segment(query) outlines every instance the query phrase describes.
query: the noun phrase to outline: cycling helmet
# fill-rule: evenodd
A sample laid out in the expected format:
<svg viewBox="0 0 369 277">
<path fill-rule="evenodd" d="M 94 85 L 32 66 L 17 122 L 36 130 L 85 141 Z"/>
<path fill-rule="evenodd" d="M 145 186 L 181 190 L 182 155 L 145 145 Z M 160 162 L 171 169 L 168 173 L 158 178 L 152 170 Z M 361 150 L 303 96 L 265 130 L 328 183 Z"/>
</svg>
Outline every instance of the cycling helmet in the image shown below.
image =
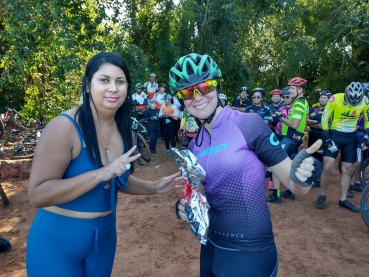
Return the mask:
<svg viewBox="0 0 369 277">
<path fill-rule="evenodd" d="M 289 95 L 290 94 L 289 87 L 288 85 L 286 88 L 285 86 L 282 90 L 281 94 L 284 95 Z"/>
<path fill-rule="evenodd" d="M 319 97 L 323 95 L 328 97 L 329 99 L 332 95 L 332 93 L 328 90 L 323 90 L 319 93 Z"/>
<path fill-rule="evenodd" d="M 142 89 L 143 87 L 144 86 L 140 83 L 137 83 L 135 86 L 135 88 L 139 88 Z"/>
<path fill-rule="evenodd" d="M 348 86 L 346 87 L 345 92 L 345 101 L 351 105 L 352 106 L 356 106 L 360 104 L 364 96 L 364 90 L 362 85 L 358 82 L 353 82 Z"/>
<path fill-rule="evenodd" d="M 154 73 L 152 73 L 148 76 L 156 78 L 156 74 Z"/>
<path fill-rule="evenodd" d="M 299 77 L 295 77 L 293 78 L 288 82 L 288 86 L 295 86 L 305 88 L 307 84 L 307 80 L 304 79 Z"/>
<path fill-rule="evenodd" d="M 283 92 L 279 89 L 275 89 L 270 92 L 270 96 L 275 95 L 281 95 L 282 93 Z"/>
<path fill-rule="evenodd" d="M 158 87 L 166 87 L 166 84 L 164 83 L 159 83 Z"/>
<path fill-rule="evenodd" d="M 219 99 L 223 100 L 227 100 L 227 96 L 225 94 L 221 93 L 219 95 Z"/>
<path fill-rule="evenodd" d="M 265 96 L 265 90 L 262 88 L 255 88 L 252 92 L 253 95 L 255 92 L 261 92 L 263 99 Z"/>
<path fill-rule="evenodd" d="M 369 91 L 369 82 L 366 82 L 361 84 L 362 85 L 364 90 L 364 94 L 367 94 Z"/>
<path fill-rule="evenodd" d="M 169 82 L 170 88 L 173 94 L 177 93 L 178 91 L 183 89 L 203 82 L 208 80 L 217 79 L 221 77 L 221 72 L 214 60 L 207 54 L 201 55 L 195 53 L 191 53 L 180 58 L 174 66 L 170 69 L 169 76 Z"/>
<path fill-rule="evenodd" d="M 249 90 L 246 86 L 244 86 L 240 88 L 240 92 L 245 91 L 246 91 L 248 94 Z"/>
</svg>

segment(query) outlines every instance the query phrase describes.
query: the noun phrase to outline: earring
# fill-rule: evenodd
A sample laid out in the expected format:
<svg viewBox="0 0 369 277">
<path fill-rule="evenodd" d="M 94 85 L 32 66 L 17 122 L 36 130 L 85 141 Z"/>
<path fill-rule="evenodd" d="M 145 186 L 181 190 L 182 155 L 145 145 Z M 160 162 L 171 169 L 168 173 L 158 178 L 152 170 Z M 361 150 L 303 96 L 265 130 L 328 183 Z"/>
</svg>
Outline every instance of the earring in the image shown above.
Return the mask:
<svg viewBox="0 0 369 277">
<path fill-rule="evenodd" d="M 127 95 L 125 100 L 124 103 L 128 103 L 130 101 L 130 97 Z"/>
<path fill-rule="evenodd" d="M 89 100 L 90 96 L 89 92 L 84 91 L 83 93 L 86 99 Z"/>
</svg>

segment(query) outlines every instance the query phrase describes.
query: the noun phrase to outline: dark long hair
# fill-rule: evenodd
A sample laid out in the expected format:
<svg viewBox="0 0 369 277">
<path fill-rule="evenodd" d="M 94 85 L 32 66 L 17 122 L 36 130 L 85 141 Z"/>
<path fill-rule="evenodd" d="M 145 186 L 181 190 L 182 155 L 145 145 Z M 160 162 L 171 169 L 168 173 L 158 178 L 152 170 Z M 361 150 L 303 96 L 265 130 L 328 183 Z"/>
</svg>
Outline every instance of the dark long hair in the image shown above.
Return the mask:
<svg viewBox="0 0 369 277">
<path fill-rule="evenodd" d="M 121 135 L 124 142 L 124 148 L 126 152 L 132 147 L 131 122 L 131 117 L 130 119 L 132 102 L 131 87 L 131 80 L 128 68 L 122 58 L 116 54 L 111 52 L 100 52 L 92 57 L 87 63 L 82 82 L 82 87 L 83 103 L 77 110 L 75 116 L 75 120 L 77 120 L 83 134 L 89 156 L 92 161 L 97 163 L 99 167 L 103 167 L 98 144 L 97 135 L 92 110 L 90 104 L 91 100 L 97 113 L 97 110 L 90 93 L 90 86 L 92 77 L 99 69 L 103 65 L 109 63 L 121 68 L 125 74 L 128 83 L 127 94 L 125 101 L 115 114 L 115 120 L 118 130 Z M 131 172 L 133 172 L 133 163 L 131 163 Z"/>
</svg>

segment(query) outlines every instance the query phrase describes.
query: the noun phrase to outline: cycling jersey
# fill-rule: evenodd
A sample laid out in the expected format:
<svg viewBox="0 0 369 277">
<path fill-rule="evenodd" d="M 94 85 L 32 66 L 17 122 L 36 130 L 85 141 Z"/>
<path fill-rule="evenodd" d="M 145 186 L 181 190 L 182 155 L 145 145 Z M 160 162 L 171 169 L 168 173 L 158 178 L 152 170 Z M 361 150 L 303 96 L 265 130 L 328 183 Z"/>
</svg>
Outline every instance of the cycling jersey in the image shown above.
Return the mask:
<svg viewBox="0 0 369 277">
<path fill-rule="evenodd" d="M 278 112 L 282 115 L 283 115 L 283 117 L 287 118 L 291 110 L 292 106 L 288 107 L 286 106 L 282 106 L 279 110 Z M 279 135 L 282 135 L 282 127 L 283 123 L 282 122 L 278 122 L 276 125 L 275 129 L 275 133 Z"/>
<path fill-rule="evenodd" d="M 322 119 L 322 130 L 335 130 L 339 132 L 346 133 L 351 133 L 356 131 L 357 127 L 356 124 L 361 113 L 364 117 L 364 129 L 369 128 L 369 121 L 368 123 L 369 111 L 369 101 L 367 97 L 364 97 L 361 103 L 357 106 L 352 106 L 344 100 L 344 93 L 339 93 L 334 95 L 329 99 L 325 108 L 324 113 Z M 327 123 L 330 118 L 331 122 Z"/>
<path fill-rule="evenodd" d="M 248 107 L 249 106 L 253 104 L 248 100 L 246 98 L 245 100 L 237 99 L 233 101 L 232 104 L 233 107 L 244 108 Z"/>
<path fill-rule="evenodd" d="M 280 108 L 284 106 L 284 105 L 285 104 L 281 103 L 277 106 L 273 106 L 275 105 L 271 104 L 267 106 L 269 109 L 271 113 L 273 113 L 280 110 Z"/>
<path fill-rule="evenodd" d="M 194 138 L 189 144 L 189 148 L 197 158 L 207 174 L 206 178 L 201 182 L 205 187 L 205 193 L 210 206 L 209 215 L 209 237 L 212 243 L 219 245 L 225 245 L 229 248 L 250 251 L 260 251 L 268 249 L 274 245 L 274 239 L 269 209 L 265 200 L 265 192 L 264 188 L 265 178 L 265 165 L 269 167 L 276 165 L 284 160 L 287 156 L 275 136 L 270 129 L 258 115 L 250 113 L 241 113 L 227 106 L 222 109 L 212 128 L 211 138 L 203 127 L 197 135 L 202 138 L 202 145 L 196 146 Z"/>
<path fill-rule="evenodd" d="M 287 119 L 291 120 L 294 119 L 299 119 L 300 121 L 298 127 L 294 129 L 290 127 L 285 124 L 282 125 L 282 135 L 287 137 L 291 139 L 295 139 L 302 140 L 302 138 L 304 134 L 304 130 L 306 126 L 306 120 L 309 109 L 308 103 L 304 97 L 300 97 L 293 102 L 292 108 L 289 115 Z"/>
<path fill-rule="evenodd" d="M 268 107 L 264 106 L 258 106 L 253 105 L 246 107 L 245 112 L 246 113 L 256 113 L 264 119 L 262 120 L 269 120 L 270 118 L 271 113 Z"/>
<path fill-rule="evenodd" d="M 150 81 L 144 84 L 144 86 L 146 89 L 148 97 L 148 99 L 152 99 L 155 93 L 157 92 L 158 88 L 158 84 L 155 82 L 151 83 Z"/>
<path fill-rule="evenodd" d="M 165 93 L 155 93 L 153 97 L 154 100 L 155 98 L 157 105 L 156 103 L 156 107 L 154 108 L 159 109 L 161 108 L 161 106 L 165 103 L 164 96 L 167 94 Z"/>
</svg>

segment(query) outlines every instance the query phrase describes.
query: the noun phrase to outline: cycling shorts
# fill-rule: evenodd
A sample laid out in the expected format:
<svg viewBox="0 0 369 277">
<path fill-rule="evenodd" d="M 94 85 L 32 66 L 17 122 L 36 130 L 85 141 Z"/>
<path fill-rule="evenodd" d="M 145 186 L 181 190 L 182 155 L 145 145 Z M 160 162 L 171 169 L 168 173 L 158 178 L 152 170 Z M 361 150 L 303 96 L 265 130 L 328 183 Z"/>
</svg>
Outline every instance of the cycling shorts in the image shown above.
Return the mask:
<svg viewBox="0 0 369 277">
<path fill-rule="evenodd" d="M 330 130 L 329 132 L 330 138 L 335 143 L 337 147 L 341 152 L 341 161 L 343 162 L 350 163 L 354 163 L 356 160 L 357 152 L 357 148 L 358 140 L 357 142 L 356 132 L 348 133 L 339 132 L 334 130 Z M 336 159 L 338 155 L 339 151 L 332 153 L 325 145 L 324 150 L 324 156 L 329 157 Z"/>
<path fill-rule="evenodd" d="M 243 251 L 236 249 L 231 249 L 215 246 L 209 240 L 206 245 L 201 245 L 200 260 L 200 277 L 227 277 L 231 276 L 234 277 L 255 276 L 276 277 L 278 268 L 278 257 L 275 243 L 268 249 L 261 251 Z"/>
</svg>

